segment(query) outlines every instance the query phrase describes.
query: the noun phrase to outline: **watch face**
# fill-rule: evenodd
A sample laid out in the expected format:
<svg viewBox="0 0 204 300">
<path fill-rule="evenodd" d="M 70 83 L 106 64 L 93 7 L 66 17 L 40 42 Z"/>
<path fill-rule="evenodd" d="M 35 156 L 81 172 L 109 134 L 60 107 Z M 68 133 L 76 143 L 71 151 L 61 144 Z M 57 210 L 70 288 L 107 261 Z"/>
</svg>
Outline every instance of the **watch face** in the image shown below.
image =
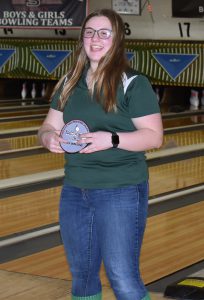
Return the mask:
<svg viewBox="0 0 204 300">
<path fill-rule="evenodd" d="M 119 136 L 117 135 L 118 134 L 113 132 L 112 135 L 112 140 L 113 148 L 117 148 L 117 147 L 119 144 Z"/>
<path fill-rule="evenodd" d="M 117 12 L 121 14 L 127 14 L 140 15 L 140 4 L 141 0 L 112 0 L 112 8 Z"/>
</svg>

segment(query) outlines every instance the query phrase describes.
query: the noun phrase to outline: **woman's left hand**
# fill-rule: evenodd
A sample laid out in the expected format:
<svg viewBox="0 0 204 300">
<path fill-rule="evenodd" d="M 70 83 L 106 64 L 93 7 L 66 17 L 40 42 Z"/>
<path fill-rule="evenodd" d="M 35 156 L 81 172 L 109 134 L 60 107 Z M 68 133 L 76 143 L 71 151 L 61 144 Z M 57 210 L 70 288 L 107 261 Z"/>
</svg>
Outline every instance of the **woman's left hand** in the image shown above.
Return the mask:
<svg viewBox="0 0 204 300">
<path fill-rule="evenodd" d="M 78 144 L 84 143 L 88 144 L 85 148 L 80 151 L 80 153 L 92 153 L 98 151 L 106 150 L 107 149 L 112 148 L 112 136 L 111 132 L 99 131 L 97 132 L 92 132 L 80 135 L 80 139 L 78 142 Z"/>
</svg>

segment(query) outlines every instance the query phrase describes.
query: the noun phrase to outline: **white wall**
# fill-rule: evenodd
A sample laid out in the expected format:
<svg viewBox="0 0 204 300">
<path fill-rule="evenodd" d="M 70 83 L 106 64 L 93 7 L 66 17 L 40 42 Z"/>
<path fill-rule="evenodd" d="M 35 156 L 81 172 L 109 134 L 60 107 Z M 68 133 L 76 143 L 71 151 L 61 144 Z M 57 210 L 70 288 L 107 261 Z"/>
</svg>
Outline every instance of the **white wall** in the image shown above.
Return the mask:
<svg viewBox="0 0 204 300">
<path fill-rule="evenodd" d="M 204 41 L 204 19 L 182 18 L 171 18 L 171 0 L 150 0 L 152 5 L 153 10 L 152 17 L 149 13 L 146 6 L 145 6 L 141 16 L 122 15 L 123 20 L 127 25 L 130 34 L 125 36 L 129 39 L 150 39 L 159 40 L 157 39 L 166 40 L 180 40 L 191 41 L 193 40 Z M 27 29 L 21 30 L 13 29 L 13 34 L 9 31 L 5 34 L 4 30 L 0 28 L 0 37 L 6 37 L 39 38 L 47 37 L 48 38 L 77 38 L 79 31 L 77 30 L 67 30 L 61 34 L 59 30 L 56 34 L 55 30 L 35 30 Z M 89 0 L 89 12 L 99 8 L 111 8 L 112 2 L 111 0 Z M 142 0 L 142 4 L 144 4 L 146 0 Z M 183 35 L 181 37 L 181 30 Z"/>
</svg>

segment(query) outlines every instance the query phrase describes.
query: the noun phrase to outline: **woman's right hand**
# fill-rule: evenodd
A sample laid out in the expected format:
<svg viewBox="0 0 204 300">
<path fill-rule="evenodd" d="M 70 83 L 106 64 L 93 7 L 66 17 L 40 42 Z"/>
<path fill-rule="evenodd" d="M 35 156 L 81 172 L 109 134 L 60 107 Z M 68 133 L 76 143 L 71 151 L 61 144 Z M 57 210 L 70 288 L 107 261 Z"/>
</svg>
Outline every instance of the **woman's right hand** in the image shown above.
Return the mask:
<svg viewBox="0 0 204 300">
<path fill-rule="evenodd" d="M 54 109 L 50 108 L 46 117 L 42 125 L 39 129 L 38 134 L 39 141 L 42 145 L 43 146 L 52 152 L 57 153 L 64 153 L 65 151 L 61 148 L 60 144 L 61 142 L 65 142 L 66 144 L 66 141 L 60 137 L 60 132 L 64 125 L 63 117 L 63 113 Z"/>
<path fill-rule="evenodd" d="M 65 151 L 61 148 L 60 143 L 61 142 L 67 143 L 66 142 L 66 141 L 60 137 L 60 131 L 54 130 L 46 130 L 41 132 L 40 137 L 41 142 L 45 148 L 46 147 L 49 150 L 54 153 L 64 153 Z"/>
</svg>

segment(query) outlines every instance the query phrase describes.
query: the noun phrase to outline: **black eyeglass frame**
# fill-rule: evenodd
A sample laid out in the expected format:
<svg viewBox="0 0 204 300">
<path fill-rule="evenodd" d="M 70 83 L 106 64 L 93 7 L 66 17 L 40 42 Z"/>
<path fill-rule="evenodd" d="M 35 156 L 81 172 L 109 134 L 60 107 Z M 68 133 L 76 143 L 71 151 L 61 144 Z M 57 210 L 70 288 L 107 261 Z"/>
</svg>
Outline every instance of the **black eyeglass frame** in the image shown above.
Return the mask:
<svg viewBox="0 0 204 300">
<path fill-rule="evenodd" d="M 85 29 L 84 27 L 83 33 L 83 37 L 86 38 L 92 38 L 96 35 L 94 34 L 97 33 L 97 36 L 101 39 L 105 39 L 103 40 L 108 39 L 110 38 L 112 34 L 112 30 L 111 29 L 103 28 L 102 28 L 98 30 L 96 30 L 90 27 L 86 27 Z M 105 38 L 100 36 L 100 32 L 102 31 L 106 31 L 110 34 L 106 37 Z M 92 30 L 93 34 L 92 35 L 87 37 L 86 35 L 85 37 L 85 32 L 87 29 Z"/>
</svg>

